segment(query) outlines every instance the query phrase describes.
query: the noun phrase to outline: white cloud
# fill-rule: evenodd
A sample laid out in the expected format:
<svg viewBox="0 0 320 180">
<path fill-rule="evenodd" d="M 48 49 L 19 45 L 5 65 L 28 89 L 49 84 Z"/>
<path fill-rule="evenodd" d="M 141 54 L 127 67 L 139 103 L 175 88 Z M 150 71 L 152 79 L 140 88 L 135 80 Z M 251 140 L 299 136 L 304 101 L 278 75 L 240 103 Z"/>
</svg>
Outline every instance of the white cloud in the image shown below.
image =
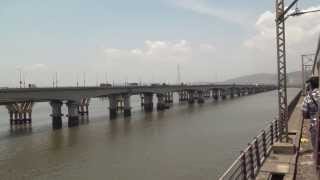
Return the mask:
<svg viewBox="0 0 320 180">
<path fill-rule="evenodd" d="M 44 71 L 48 70 L 48 69 L 47 65 L 43 64 L 30 64 L 32 65 L 19 66 L 16 68 L 23 71 L 32 72 Z"/>
<path fill-rule="evenodd" d="M 185 40 L 173 41 L 156 41 L 146 40 L 144 43 L 144 47 L 140 48 L 128 49 L 122 49 L 106 48 L 104 51 L 109 58 L 115 60 L 119 60 L 119 58 L 123 59 L 128 58 L 132 59 L 133 58 L 138 58 L 138 60 L 149 61 L 157 61 L 164 62 L 162 61 L 181 62 L 190 60 L 193 53 L 201 53 L 200 50 L 205 49 L 212 53 L 214 52 L 213 49 L 214 46 L 210 44 L 193 44 Z"/>
<path fill-rule="evenodd" d="M 290 17 L 286 22 L 286 38 L 288 62 L 288 66 L 293 70 L 299 70 L 300 63 L 299 59 L 301 54 L 313 52 L 316 46 L 317 41 L 320 31 L 320 13 L 312 13 L 296 17 Z M 255 34 L 248 39 L 244 41 L 243 45 L 255 57 L 259 57 L 260 62 L 263 61 L 270 62 L 270 61 L 275 63 L 276 46 L 276 42 L 275 13 L 269 12 L 271 11 L 266 11 L 260 15 L 256 22 L 255 27 Z M 316 7 L 311 7 L 301 11 L 307 11 L 316 9 L 320 9 L 320 6 Z"/>
<path fill-rule="evenodd" d="M 246 15 L 242 12 L 236 12 L 236 10 L 227 10 L 227 8 L 219 8 L 211 6 L 207 0 L 173 0 L 170 2 L 173 2 L 175 6 L 191 11 L 198 14 L 205 15 L 221 19 L 226 21 L 235 23 L 243 25 L 244 24 L 248 21 Z"/>
</svg>

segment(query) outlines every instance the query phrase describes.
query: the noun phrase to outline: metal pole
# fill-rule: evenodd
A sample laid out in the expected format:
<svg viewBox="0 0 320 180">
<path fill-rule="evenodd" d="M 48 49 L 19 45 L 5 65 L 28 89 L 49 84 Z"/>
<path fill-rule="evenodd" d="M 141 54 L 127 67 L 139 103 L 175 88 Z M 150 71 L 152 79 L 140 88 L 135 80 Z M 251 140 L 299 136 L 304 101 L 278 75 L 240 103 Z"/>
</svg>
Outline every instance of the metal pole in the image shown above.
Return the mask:
<svg viewBox="0 0 320 180">
<path fill-rule="evenodd" d="M 306 93 L 305 90 L 306 92 L 305 85 L 305 74 L 304 59 L 304 55 L 301 56 L 302 71 L 302 95 L 305 96 L 306 94 Z"/>
<path fill-rule="evenodd" d="M 281 17 L 285 16 L 284 15 L 284 0 L 276 0 L 276 28 L 277 50 L 277 56 L 278 78 L 278 103 L 280 126 L 280 142 L 282 142 L 284 137 L 286 142 L 288 141 L 288 119 L 287 98 L 287 88 L 286 63 L 286 59 L 285 38 L 285 23 Z"/>
<path fill-rule="evenodd" d="M 20 68 L 19 70 L 19 80 L 20 88 L 22 88 L 22 73 Z"/>
</svg>

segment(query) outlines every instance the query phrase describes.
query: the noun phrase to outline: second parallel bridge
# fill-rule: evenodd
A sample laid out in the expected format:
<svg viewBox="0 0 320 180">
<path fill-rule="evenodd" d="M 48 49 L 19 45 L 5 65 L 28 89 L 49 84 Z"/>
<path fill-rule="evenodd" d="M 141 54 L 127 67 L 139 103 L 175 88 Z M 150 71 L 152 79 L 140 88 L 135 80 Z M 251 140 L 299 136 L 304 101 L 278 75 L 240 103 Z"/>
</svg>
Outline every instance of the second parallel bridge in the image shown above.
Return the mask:
<svg viewBox="0 0 320 180">
<path fill-rule="evenodd" d="M 62 117 L 61 108 L 63 104 L 66 104 L 68 108 L 68 123 L 69 127 L 78 125 L 79 116 L 87 115 L 89 113 L 88 109 L 90 98 L 96 98 L 107 97 L 109 100 L 109 110 L 111 119 L 116 117 L 118 111 L 123 111 L 125 116 L 131 116 L 130 97 L 132 95 L 140 95 L 141 99 L 141 104 L 146 112 L 153 111 L 153 96 L 156 95 L 157 99 L 157 110 L 163 110 L 169 107 L 169 104 L 173 102 L 173 93 L 178 93 L 179 97 L 179 101 L 188 101 L 188 103 L 193 104 L 197 99 L 198 103 L 204 103 L 204 97 L 212 97 L 216 100 L 220 98 L 224 99 L 228 97 L 240 96 L 258 93 L 276 89 L 276 85 L 257 85 L 229 84 L 208 84 L 204 85 L 167 85 L 145 86 L 124 86 L 102 87 L 70 87 L 48 88 L 16 88 L 0 89 L 0 105 L 4 105 L 7 107 L 10 118 L 10 125 L 31 123 L 32 109 L 33 102 L 49 102 L 52 108 L 52 124 L 54 129 L 62 128 Z"/>
</svg>

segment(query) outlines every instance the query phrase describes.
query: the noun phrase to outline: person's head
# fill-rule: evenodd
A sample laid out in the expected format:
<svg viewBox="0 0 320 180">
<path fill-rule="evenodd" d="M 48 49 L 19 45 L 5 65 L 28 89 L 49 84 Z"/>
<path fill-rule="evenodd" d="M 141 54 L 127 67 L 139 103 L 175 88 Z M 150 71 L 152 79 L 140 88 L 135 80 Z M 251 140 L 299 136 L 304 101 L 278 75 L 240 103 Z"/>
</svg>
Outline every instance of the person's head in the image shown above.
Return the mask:
<svg viewBox="0 0 320 180">
<path fill-rule="evenodd" d="M 319 87 L 319 78 L 317 76 L 314 76 L 310 77 L 310 78 L 307 82 L 310 86 L 311 90 L 315 89 Z"/>
</svg>

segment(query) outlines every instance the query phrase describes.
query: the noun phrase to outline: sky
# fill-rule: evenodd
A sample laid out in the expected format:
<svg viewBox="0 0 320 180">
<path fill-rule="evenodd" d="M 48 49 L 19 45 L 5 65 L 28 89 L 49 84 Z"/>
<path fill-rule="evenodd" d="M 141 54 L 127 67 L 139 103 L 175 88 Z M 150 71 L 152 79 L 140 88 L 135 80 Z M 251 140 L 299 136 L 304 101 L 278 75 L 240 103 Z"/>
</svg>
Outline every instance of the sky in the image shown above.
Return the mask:
<svg viewBox="0 0 320 180">
<path fill-rule="evenodd" d="M 75 86 L 78 82 L 82 86 L 85 78 L 86 85 L 94 85 L 106 82 L 113 82 L 117 84 L 127 82 L 156 82 L 177 83 L 178 79 L 177 67 L 179 64 L 181 82 L 210 82 L 223 81 L 230 78 L 257 73 L 276 73 L 276 52 L 275 45 L 274 0 L 261 0 L 257 1 L 247 0 L 139 0 L 132 1 L 124 0 L 54 0 L 50 1 L 36 0 L 0 0 L 0 87 L 18 87 L 20 71 L 26 84 L 36 84 L 40 86 L 51 86 L 55 75 L 58 74 L 58 86 Z M 315 52 L 320 30 L 320 13 L 314 13 L 299 17 L 289 18 L 287 22 L 287 60 L 288 71 L 301 70 L 301 55 Z M 303 10 L 320 9 L 320 0 L 300 0 L 298 7 Z"/>
</svg>

